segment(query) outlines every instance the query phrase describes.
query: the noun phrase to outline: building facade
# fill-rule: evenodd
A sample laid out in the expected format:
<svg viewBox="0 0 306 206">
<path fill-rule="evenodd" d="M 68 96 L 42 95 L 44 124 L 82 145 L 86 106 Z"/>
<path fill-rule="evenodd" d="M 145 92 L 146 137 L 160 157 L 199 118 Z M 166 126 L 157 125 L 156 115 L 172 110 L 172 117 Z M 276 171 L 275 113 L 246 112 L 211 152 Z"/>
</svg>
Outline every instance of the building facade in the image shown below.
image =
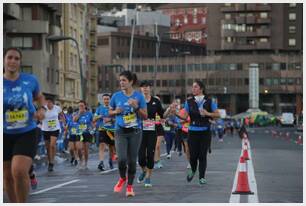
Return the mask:
<svg viewBox="0 0 306 206">
<path fill-rule="evenodd" d="M 60 35 L 60 21 L 62 9 L 61 4 L 15 4 L 4 4 L 4 48 L 11 47 L 16 47 L 21 49 L 23 55 L 22 60 L 21 71 L 35 74 L 39 80 L 41 89 L 44 95 L 55 97 L 58 97 L 59 75 L 59 60 L 58 62 L 59 52 L 58 47 L 53 47 L 46 38 L 50 35 Z"/>
<path fill-rule="evenodd" d="M 207 18 L 208 12 L 206 4 L 167 4 L 157 8 L 162 11 L 166 15 L 170 17 L 171 26 L 170 31 L 170 38 L 175 39 L 186 41 L 197 43 L 204 45 L 206 45 L 207 39 Z"/>
<path fill-rule="evenodd" d="M 97 102 L 97 75 L 96 52 L 96 23 L 95 8 L 90 4 L 77 4 L 73 3 L 71 4 L 63 4 L 62 23 L 62 28 L 63 36 L 75 38 L 74 39 L 78 42 L 80 50 L 80 58 L 79 58 L 76 44 L 72 41 L 67 40 L 57 44 L 60 46 L 60 80 L 59 101 L 66 106 L 72 106 L 77 104 L 82 98 L 82 91 L 84 91 L 83 98 L 90 106 L 95 106 Z M 82 90 L 80 71 L 82 70 L 84 89 Z M 80 64 L 82 69 L 80 70 Z"/>
</svg>

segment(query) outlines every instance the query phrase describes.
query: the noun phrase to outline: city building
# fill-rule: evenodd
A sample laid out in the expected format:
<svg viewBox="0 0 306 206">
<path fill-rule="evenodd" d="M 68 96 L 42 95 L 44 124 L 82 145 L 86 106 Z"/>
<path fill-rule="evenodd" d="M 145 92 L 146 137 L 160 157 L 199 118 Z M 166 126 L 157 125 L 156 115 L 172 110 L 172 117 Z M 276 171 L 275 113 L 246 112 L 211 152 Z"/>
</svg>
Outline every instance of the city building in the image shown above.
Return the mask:
<svg viewBox="0 0 306 206">
<path fill-rule="evenodd" d="M 142 49 L 134 49 L 134 54 L 139 58 L 134 58 L 132 70 L 137 73 L 139 79 L 156 80 L 156 86 L 155 93 L 161 96 L 164 103 L 169 103 L 172 98 L 177 97 L 185 98 L 190 91 L 192 82 L 196 79 L 203 80 L 206 86 L 207 93 L 218 98 L 219 107 L 227 110 L 230 115 L 246 111 L 249 107 L 249 69 L 251 64 L 256 64 L 259 68 L 259 108 L 271 113 L 292 112 L 300 115 L 302 108 L 302 78 L 303 74 L 302 47 L 302 4 L 263 4 L 257 3 L 255 4 L 204 4 L 198 8 L 206 8 L 207 55 L 198 53 L 190 53 L 187 48 L 181 50 L 180 55 L 173 53 L 169 56 L 161 56 L 157 63 L 157 74 L 155 79 L 155 57 L 146 56 L 144 52 L 137 54 Z M 129 62 L 128 55 L 116 52 L 109 55 L 107 61 L 101 62 L 103 70 L 109 78 L 118 75 L 121 70 L 128 67 Z M 113 85 L 103 85 L 102 89 L 113 91 Z M 165 48 L 159 51 L 165 53 L 171 51 L 171 47 Z M 168 8 L 172 5 L 176 9 L 176 4 L 168 4 Z M 117 40 L 118 47 L 122 44 Z M 105 63 L 111 61 L 111 66 Z M 112 41 L 112 45 L 117 43 Z M 186 9 L 191 6 L 187 5 Z"/>
<path fill-rule="evenodd" d="M 23 55 L 22 60 L 21 71 L 34 74 L 37 76 L 40 83 L 40 87 L 44 95 L 48 96 L 57 97 L 59 90 L 58 85 L 59 87 L 59 63 L 58 59 L 59 53 L 58 48 L 52 46 L 46 38 L 50 35 L 60 35 L 60 21 L 62 9 L 62 4 L 25 4 L 5 3 L 3 12 L 4 20 L 4 48 L 12 47 L 16 47 L 21 49 Z"/>
<path fill-rule="evenodd" d="M 207 8 L 206 4 L 198 4 L 192 3 L 190 4 L 182 3 L 180 4 L 166 4 L 159 7 L 158 6 L 158 10 L 161 10 L 164 14 L 169 16 L 171 24 L 170 33 L 170 38 L 197 43 L 204 45 L 206 45 L 207 39 Z"/>
<path fill-rule="evenodd" d="M 97 63 L 99 66 L 98 82 L 99 88 L 99 93 L 110 92 L 114 92 L 117 88 L 117 75 L 115 72 L 115 68 L 120 66 L 119 62 L 120 62 L 124 59 L 128 60 L 129 56 L 130 42 L 131 34 L 124 32 L 109 32 L 107 33 L 99 33 L 97 43 Z M 161 38 L 159 53 L 158 57 L 176 57 L 189 54 L 192 55 L 206 55 L 206 48 L 203 46 L 198 44 L 169 39 L 170 38 Z M 140 35 L 134 35 L 133 52 L 133 66 L 136 61 L 140 61 L 144 60 L 149 57 L 153 61 L 157 60 L 156 57 L 156 38 L 148 36 Z M 150 72 L 154 72 L 155 65 L 153 65 L 145 69 Z M 129 67 L 126 65 L 126 69 Z M 136 70 L 138 71 L 138 65 Z"/>
<path fill-rule="evenodd" d="M 70 40 L 61 41 L 61 43 L 56 43 L 60 48 L 60 66 L 59 70 L 60 76 L 60 80 L 59 101 L 65 106 L 72 106 L 82 99 L 82 89 L 80 71 L 80 63 L 82 68 L 82 74 L 84 82 L 84 98 L 89 106 L 95 106 L 97 103 L 97 75 L 96 52 L 96 36 L 97 32 L 96 25 L 96 12 L 94 7 L 90 4 L 80 4 L 72 3 L 70 4 L 63 4 L 62 21 L 62 35 L 66 37 L 72 37 L 78 42 L 80 50 L 80 60 L 79 58 L 76 44 Z"/>
</svg>

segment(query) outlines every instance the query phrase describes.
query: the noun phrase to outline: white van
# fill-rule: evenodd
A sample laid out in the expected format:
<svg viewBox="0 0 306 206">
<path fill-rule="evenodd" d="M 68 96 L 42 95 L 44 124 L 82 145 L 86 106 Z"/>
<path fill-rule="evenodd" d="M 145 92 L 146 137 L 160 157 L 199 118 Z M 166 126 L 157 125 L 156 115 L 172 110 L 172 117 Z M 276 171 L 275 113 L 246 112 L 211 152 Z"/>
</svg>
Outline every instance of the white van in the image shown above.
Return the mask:
<svg viewBox="0 0 306 206">
<path fill-rule="evenodd" d="M 294 126 L 294 117 L 293 113 L 282 113 L 281 120 L 281 125 L 284 126 Z"/>
</svg>

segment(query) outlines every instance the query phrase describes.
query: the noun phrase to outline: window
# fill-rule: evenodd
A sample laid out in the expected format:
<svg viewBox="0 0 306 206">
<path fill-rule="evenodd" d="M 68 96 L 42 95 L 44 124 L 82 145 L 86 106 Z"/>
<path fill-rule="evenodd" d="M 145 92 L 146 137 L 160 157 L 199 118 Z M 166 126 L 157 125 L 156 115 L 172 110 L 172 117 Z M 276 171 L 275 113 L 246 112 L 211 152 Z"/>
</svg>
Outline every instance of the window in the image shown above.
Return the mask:
<svg viewBox="0 0 306 206">
<path fill-rule="evenodd" d="M 163 87 L 167 87 L 168 85 L 168 84 L 167 80 L 162 80 L 162 85 Z"/>
<path fill-rule="evenodd" d="M 175 84 L 176 87 L 179 87 L 180 85 L 180 80 L 175 80 L 176 83 Z"/>
<path fill-rule="evenodd" d="M 226 7 L 230 7 L 231 5 L 231 3 L 226 3 L 224 4 Z"/>
<path fill-rule="evenodd" d="M 193 82 L 193 79 L 188 79 L 187 84 L 189 85 L 187 86 L 192 86 Z"/>
<path fill-rule="evenodd" d="M 167 67 L 168 66 L 164 65 L 162 67 L 162 72 L 167 72 Z"/>
<path fill-rule="evenodd" d="M 170 87 L 174 87 L 175 85 L 175 80 L 169 80 L 169 85 Z"/>
<path fill-rule="evenodd" d="M 296 3 L 289 3 L 289 7 L 296 7 Z"/>
<path fill-rule="evenodd" d="M 265 80 L 265 84 L 268 86 L 272 85 L 272 79 L 268 78 Z"/>
<path fill-rule="evenodd" d="M 160 87 L 161 80 L 160 82 L 160 80 L 156 80 L 156 86 L 159 87 Z"/>
<path fill-rule="evenodd" d="M 109 44 L 109 39 L 108 38 L 104 38 L 102 39 L 98 39 L 98 45 L 105 46 Z"/>
<path fill-rule="evenodd" d="M 273 78 L 273 85 L 279 85 L 279 79 L 277 78 Z"/>
<path fill-rule="evenodd" d="M 12 47 L 16 47 L 25 49 L 29 48 L 32 48 L 33 46 L 32 37 L 13 37 L 12 40 Z"/>
<path fill-rule="evenodd" d="M 150 73 L 154 72 L 154 66 L 153 65 L 149 65 L 149 71 Z"/>
<path fill-rule="evenodd" d="M 288 41 L 289 46 L 296 46 L 296 39 L 290 38 Z"/>
<path fill-rule="evenodd" d="M 295 79 L 293 78 L 288 78 L 287 81 L 288 86 L 289 85 L 293 85 L 295 82 L 294 83 Z"/>
<path fill-rule="evenodd" d="M 260 37 L 259 42 L 268 42 L 268 38 L 261 38 Z"/>
<path fill-rule="evenodd" d="M 214 81 L 215 82 L 213 78 L 210 78 L 208 81 L 209 86 L 210 85 L 214 85 Z"/>
<path fill-rule="evenodd" d="M 260 14 L 260 18 L 264 18 L 262 19 L 268 18 L 268 13 L 266 12 L 261 12 Z"/>
<path fill-rule="evenodd" d="M 296 33 L 296 26 L 289 26 L 289 33 Z"/>
<path fill-rule="evenodd" d="M 22 19 L 25 20 L 32 20 L 32 8 L 30 7 L 25 7 L 23 8 L 22 9 Z"/>
<path fill-rule="evenodd" d="M 280 85 L 286 85 L 286 79 L 285 78 L 281 78 L 280 81 Z"/>
<path fill-rule="evenodd" d="M 157 68 L 157 72 L 161 72 L 161 70 L 162 66 L 158 65 Z"/>
<path fill-rule="evenodd" d="M 249 85 L 249 80 L 250 79 L 246 78 L 245 77 L 244 82 L 245 85 Z"/>
<path fill-rule="evenodd" d="M 187 24 L 188 23 L 188 19 L 186 14 L 184 17 L 184 24 Z"/>
<path fill-rule="evenodd" d="M 264 80 L 265 79 L 261 78 L 260 77 L 259 82 L 260 85 L 264 85 Z"/>
<path fill-rule="evenodd" d="M 145 65 L 142 66 L 142 71 L 143 73 L 147 72 L 147 66 Z"/>
<path fill-rule="evenodd" d="M 273 63 L 272 66 L 272 70 L 277 71 L 281 70 L 280 69 L 280 64 L 278 63 Z"/>
<path fill-rule="evenodd" d="M 240 24 L 236 25 L 236 31 L 239 32 L 245 32 L 246 30 L 246 25 L 244 24 Z"/>
<path fill-rule="evenodd" d="M 135 67 L 135 72 L 139 73 L 140 71 L 140 67 L 141 66 L 137 65 Z"/>
<path fill-rule="evenodd" d="M 70 68 L 73 68 L 74 64 L 73 54 L 71 52 L 70 54 Z"/>
<path fill-rule="evenodd" d="M 289 20 L 291 21 L 295 21 L 296 19 L 296 13 L 289 13 Z"/>
</svg>

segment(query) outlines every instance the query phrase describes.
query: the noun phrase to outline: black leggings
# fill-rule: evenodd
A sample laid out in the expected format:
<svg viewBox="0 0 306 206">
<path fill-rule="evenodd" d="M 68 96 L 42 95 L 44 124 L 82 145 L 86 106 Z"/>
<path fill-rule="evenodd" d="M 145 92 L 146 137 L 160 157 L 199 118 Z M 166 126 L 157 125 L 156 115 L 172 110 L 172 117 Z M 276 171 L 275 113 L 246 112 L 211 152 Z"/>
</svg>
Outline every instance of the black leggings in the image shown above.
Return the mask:
<svg viewBox="0 0 306 206">
<path fill-rule="evenodd" d="M 193 172 L 196 172 L 197 168 L 198 160 L 199 162 L 199 178 L 205 178 L 205 174 L 207 165 L 207 153 L 209 148 L 210 140 L 211 136 L 210 131 L 189 131 L 188 146 L 189 146 L 190 156 L 190 162 L 191 168 Z"/>
<path fill-rule="evenodd" d="M 142 138 L 142 140 L 138 154 L 138 161 L 140 166 L 142 167 L 146 167 L 149 169 L 153 169 L 154 165 L 154 156 L 156 143 L 157 139 L 156 132 L 154 131 L 143 131 Z"/>
</svg>

